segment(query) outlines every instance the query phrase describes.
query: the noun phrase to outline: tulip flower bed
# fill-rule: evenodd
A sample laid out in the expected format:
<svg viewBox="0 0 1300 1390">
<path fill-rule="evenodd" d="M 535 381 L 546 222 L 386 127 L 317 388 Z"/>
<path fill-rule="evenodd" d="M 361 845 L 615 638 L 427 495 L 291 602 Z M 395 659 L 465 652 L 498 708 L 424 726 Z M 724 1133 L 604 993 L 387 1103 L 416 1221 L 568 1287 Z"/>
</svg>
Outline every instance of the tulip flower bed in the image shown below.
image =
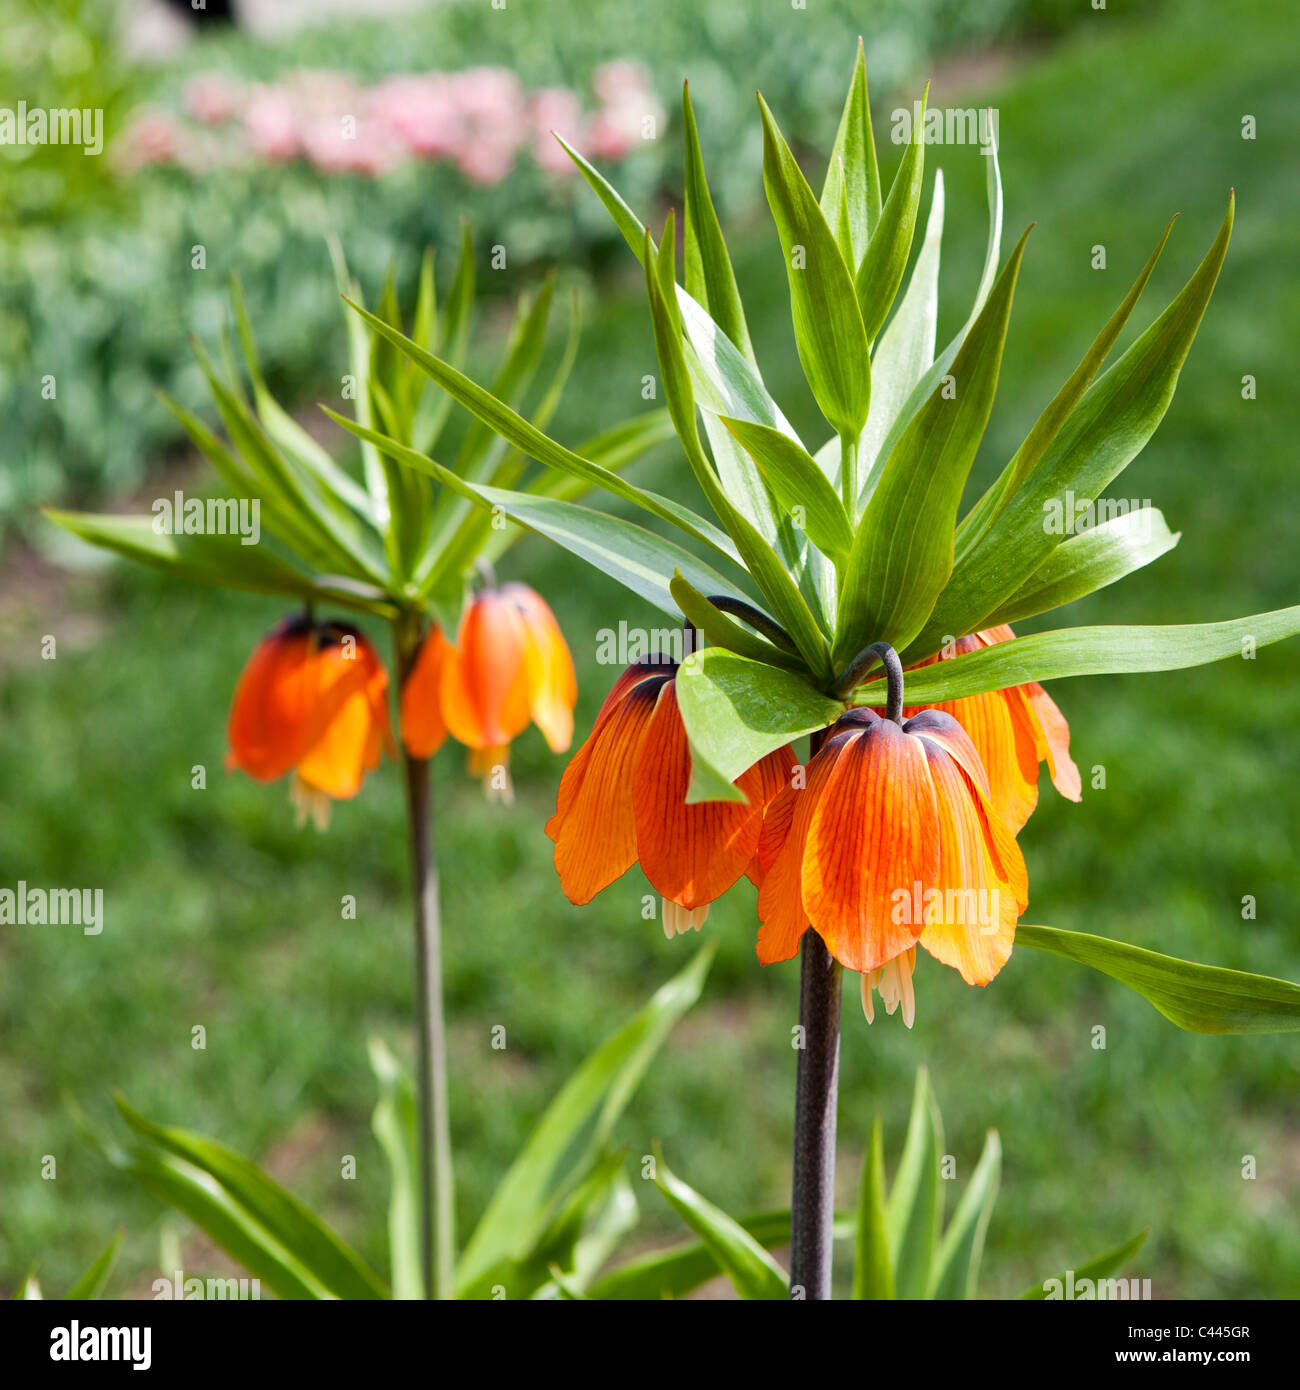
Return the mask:
<svg viewBox="0 0 1300 1390">
<path fill-rule="evenodd" d="M 284 1141 L 272 1166 L 382 1266 L 382 1191 L 338 1183 L 335 1153 L 361 1144 L 372 1084 L 358 1060 L 332 1054 L 324 1039 L 363 1034 L 377 1013 L 393 1029 L 403 1022 L 410 984 L 395 936 L 337 913 L 355 864 L 368 865 L 359 899 L 389 928 L 401 914 L 395 779 L 383 769 L 366 800 L 337 809 L 328 847 L 291 836 L 286 815 L 270 821 L 265 789 L 230 781 L 219 821 L 175 769 L 219 761 L 229 694 L 254 632 L 271 627 L 278 605 L 213 598 L 138 576 L 124 578 L 105 614 L 133 635 L 97 654 L 60 653 L 57 693 L 44 667 L 14 676 L 12 699 L 28 736 L 5 747 L 26 800 L 3 812 L 40 825 L 54 878 L 117 848 L 137 869 L 118 884 L 134 944 L 130 976 L 94 988 L 125 1037 L 142 993 L 188 1038 L 194 989 L 158 979 L 157 955 L 169 943 L 195 978 L 223 981 L 214 1004 L 241 1033 L 241 1061 L 179 1045 L 165 1073 L 152 1046 L 128 1076 L 113 1058 L 99 1067 L 141 1109 L 261 1153 Z M 1018 949 L 1011 967 L 982 994 L 932 967 L 913 1034 L 878 1027 L 843 1048 L 841 1161 L 856 1174 L 874 1110 L 883 1111 L 892 1172 L 916 1061 L 931 1062 L 963 1181 L 973 1173 L 986 1125 L 1001 1129 L 1008 1177 L 986 1258 L 986 1291 L 1010 1293 L 1075 1256 L 1081 1228 L 1118 1245 L 1140 1217 L 1158 1228 L 1149 1252 L 1177 1292 L 1286 1291 L 1298 1264 L 1288 1231 L 1268 1217 L 1279 1188 L 1242 1183 L 1243 1152 L 1275 1174 L 1285 1136 L 1282 1112 L 1266 1099 L 1289 1082 L 1288 1049 L 1279 1039 L 1198 1039 L 1174 1032 L 1141 1001 Z M 1120 678 L 1062 687 L 1085 798 L 1077 809 L 1045 795 L 1024 841 L 1036 901 L 1059 904 L 1055 924 L 1273 975 L 1294 972 L 1280 907 L 1293 876 L 1284 827 L 1295 811 L 1271 761 L 1295 738 L 1295 715 L 1276 702 L 1277 673 L 1295 670 L 1294 651 L 1280 646 L 1244 662 L 1172 677 Z M 454 764 L 443 775 L 445 858 L 495 867 L 491 876 L 448 876 L 447 919 L 474 923 L 450 959 L 449 1012 L 460 1020 L 454 1100 L 464 1215 L 477 1212 L 544 1102 L 587 1050 L 686 957 L 640 922 L 644 885 L 630 876 L 579 915 L 559 900 L 541 825 L 558 771 L 537 734 L 523 737 L 515 760 L 516 808 L 510 821 L 483 807 Z M 663 1139 L 675 1169 L 734 1211 L 779 1204 L 788 1163 L 789 966 L 758 975 L 752 956 L 754 894 L 743 885 L 713 906 L 705 932 L 722 946 L 709 986 L 711 1006 L 685 1023 L 623 1123 L 633 1145 Z M 1202 500 L 1221 439 L 1241 432 L 1219 386 L 1236 362 L 1206 323 L 1169 420 L 1140 463 L 1143 485 L 1188 532 L 1255 524 L 1289 549 L 1291 524 L 1244 490 Z M 1075 621 L 1176 620 L 1214 600 L 1214 617 L 1287 601 L 1286 564 L 1264 552 L 1245 565 L 1189 537 L 1149 575 L 1169 574 L 1170 586 L 1085 600 Z M 577 657 L 583 732 L 616 672 L 596 665 L 591 637 L 617 617 L 655 628 L 664 622 L 531 540 L 501 567 L 549 596 Z M 79 992 L 60 942 L 41 939 L 22 951 L 30 984 L 60 980 L 68 1013 L 46 1021 L 52 1082 L 93 1074 L 98 1041 L 68 1025 Z M 570 384 L 571 398 L 594 398 L 642 305 L 608 305 Z M 1029 358 L 1052 338 L 1052 315 L 1023 294 L 1024 340 L 1005 366 L 1050 391 L 1073 363 L 1069 346 L 1042 368 Z M 785 289 L 753 293 L 774 253 L 772 237 L 731 247 L 753 324 L 775 323 Z M 320 1123 L 295 1152 L 284 1121 L 300 1085 Z M 612 404 L 605 419 L 564 406 L 551 431 L 569 440 L 618 418 Z M 250 1055 L 264 1058 L 266 1115 L 241 1115 Z M 181 1117 L 174 1100 L 197 1058 L 215 1077 Z M 221 939 L 231 896 L 220 880 L 258 903 L 234 918 L 241 959 Z M 205 642 L 181 647 L 162 684 L 157 661 L 170 633 L 199 630 Z M 767 382 L 783 401 L 796 396 L 797 370 L 774 369 Z M 779 357 L 783 334 L 765 326 L 754 335 L 760 359 Z M 1214 225 L 1200 207 L 1181 234 L 1208 244 Z M 1108 307 L 1113 287 L 1091 289 L 1083 271 L 1074 282 L 1078 297 Z M 681 471 L 653 476 L 665 495 L 689 496 Z M 28 747 L 52 750 L 41 779 L 27 774 Z M 512 1041 L 501 1055 L 484 1040 L 502 1018 Z M 1249 419 L 1261 456 L 1277 422 Z M 563 1017 L 548 1005 L 557 978 L 567 981 Z M 153 1209 L 122 1188 L 122 1199 L 145 1223 Z M 1248 921 L 1240 909 L 1247 894 L 1266 908 Z M 66 1196 L 44 1218 L 61 1230 Z M 277 979 L 275 1010 L 255 1006 Z M 735 1135 L 755 1156 L 737 1165 Z M 1222 290 L 1214 313 L 1238 313 Z M 1002 425 L 1012 449 L 1024 431 Z M 140 749 L 123 770 L 121 746 Z M 75 748 L 56 731 L 77 727 Z"/>
</svg>

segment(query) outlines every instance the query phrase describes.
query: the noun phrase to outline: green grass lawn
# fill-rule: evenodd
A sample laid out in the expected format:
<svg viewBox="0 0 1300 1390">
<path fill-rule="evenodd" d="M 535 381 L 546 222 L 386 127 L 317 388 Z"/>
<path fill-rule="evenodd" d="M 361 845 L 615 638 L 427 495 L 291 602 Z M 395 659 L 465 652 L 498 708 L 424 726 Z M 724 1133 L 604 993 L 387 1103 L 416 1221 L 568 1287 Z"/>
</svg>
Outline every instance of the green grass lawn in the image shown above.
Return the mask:
<svg viewBox="0 0 1300 1390">
<path fill-rule="evenodd" d="M 10 928 L 0 939 L 0 1285 L 10 1289 L 37 1256 L 48 1294 L 72 1280 L 120 1222 L 129 1230 L 118 1287 L 145 1288 L 157 1264 L 160 1209 L 78 1138 L 70 1102 L 107 1129 L 115 1086 L 149 1117 L 202 1130 L 259 1158 L 384 1267 L 385 1166 L 370 1132 L 366 1036 L 377 1032 L 408 1047 L 411 986 L 399 780 L 387 764 L 321 836 L 295 830 L 286 792 L 223 774 L 225 712 L 239 668 L 280 607 L 124 571 L 72 585 L 68 605 L 7 630 L 0 702 L 0 882 L 103 887 L 107 926 L 97 938 L 66 928 Z M 1239 218 L 1226 268 L 1163 429 L 1110 493 L 1153 500 L 1184 540 L 1151 569 L 1063 615 L 1068 623 L 1206 621 L 1292 604 L 1300 530 L 1294 467 L 1300 412 L 1286 365 L 1300 336 L 1294 83 L 1281 0 L 1221 19 L 1207 0 L 1119 27 L 1103 13 L 1073 41 L 985 95 L 1000 108 L 1008 242 L 1035 219 L 992 426 L 976 470 L 979 487 L 1002 464 L 1130 284 L 1172 212 L 1183 213 L 1136 321 L 1144 327 L 1200 259 L 1235 185 Z M 869 1029 L 846 994 L 840 1121 L 843 1198 L 850 1202 L 873 1113 L 884 1114 L 888 1159 L 896 1160 L 915 1066 L 929 1065 L 963 1183 L 991 1126 L 1003 1137 L 1004 1187 L 986 1251 L 984 1291 L 1005 1295 L 1152 1227 L 1135 1268 L 1160 1296 L 1291 1297 L 1300 1289 L 1296 1044 L 1286 1038 L 1210 1039 L 1179 1033 L 1133 993 L 1065 962 L 1022 950 L 983 992 L 923 959 L 914 1032 L 892 1018 Z M 1029 920 L 1109 935 L 1181 955 L 1296 979 L 1300 968 L 1295 912 L 1300 645 L 1198 671 L 1056 685 L 1086 784 L 1082 806 L 1045 798 L 1021 838 L 1032 875 Z M 533 730 L 515 745 L 516 806 L 489 808 L 452 747 L 437 767 L 460 1220 L 467 1226 L 553 1093 L 581 1058 L 695 949 L 640 919 L 641 878 L 633 873 L 582 910 L 560 894 L 542 829 L 562 767 Z M 722 947 L 702 1003 L 677 1031 L 620 1126 L 633 1156 L 659 1139 L 674 1170 L 731 1211 L 786 1202 L 797 968 L 756 966 L 752 888 L 741 884 L 704 928 Z M 606 285 L 556 430 L 570 441 L 635 408 L 654 353 L 634 279 Z M 588 725 L 614 673 L 596 665 L 596 629 L 650 616 L 619 589 L 533 539 L 506 566 L 549 597 L 570 639 L 581 678 L 580 729 Z M 775 233 L 764 223 L 732 245 L 767 383 L 800 429 L 819 439 L 794 358 Z M 983 247 L 982 162 L 972 150 L 937 150 L 948 181 L 947 329 L 963 319 Z M 656 463 L 659 490 L 688 495 L 685 468 L 667 452 Z M 662 1201 L 644 1184 L 645 1239 L 673 1228 Z M 60 639 L 56 661 L 38 659 L 45 632 Z M 339 1178 L 342 1155 L 357 1156 L 356 1180 Z M 1089 268 L 1096 243 L 1107 247 L 1108 270 Z M 207 767 L 207 790 L 190 789 L 194 764 Z M 1241 399 L 1244 374 L 1258 379 L 1258 400 Z M 1240 138 L 1245 114 L 1257 117 L 1258 139 Z M 345 894 L 357 897 L 357 921 L 340 916 Z M 490 1047 L 494 1025 L 507 1028 L 507 1050 Z"/>
</svg>

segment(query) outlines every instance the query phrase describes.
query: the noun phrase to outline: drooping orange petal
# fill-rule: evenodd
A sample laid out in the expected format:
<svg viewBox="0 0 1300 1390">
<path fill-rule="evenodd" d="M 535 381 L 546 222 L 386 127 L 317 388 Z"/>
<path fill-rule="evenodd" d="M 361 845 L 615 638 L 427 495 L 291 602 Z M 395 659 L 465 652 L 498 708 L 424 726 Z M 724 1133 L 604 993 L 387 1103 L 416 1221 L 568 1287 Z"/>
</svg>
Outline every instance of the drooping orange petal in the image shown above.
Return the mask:
<svg viewBox="0 0 1300 1390">
<path fill-rule="evenodd" d="M 238 768 L 259 781 L 274 781 L 292 768 L 301 755 L 309 711 L 315 696 L 314 657 L 314 635 L 306 619 L 295 619 L 280 626 L 257 646 L 238 682 L 229 717 L 227 767 Z"/>
<path fill-rule="evenodd" d="M 642 741 L 666 677 L 638 681 L 613 707 L 610 717 L 600 722 L 571 764 L 561 785 L 561 804 L 546 827 L 555 843 L 554 860 L 564 893 L 576 905 L 584 904 L 630 868 L 637 858 L 637 840 L 633 798 L 633 775 Z"/>
<path fill-rule="evenodd" d="M 1031 683 L 1019 688 L 1036 717 L 1042 732 L 1045 746 L 1044 753 L 1054 787 L 1061 795 L 1076 802 L 1081 800 L 1081 779 L 1079 771 L 1069 752 L 1070 733 L 1068 724 L 1057 705 L 1038 683 Z"/>
<path fill-rule="evenodd" d="M 550 607 L 529 587 L 516 583 L 503 586 L 501 596 L 516 607 L 523 621 L 525 632 L 525 664 L 531 715 L 553 752 L 564 752 L 571 744 L 573 729 L 573 711 L 577 695 L 576 679 L 570 652 Z"/>
<path fill-rule="evenodd" d="M 644 680 L 665 678 L 675 670 L 676 666 L 656 667 L 637 662 L 622 672 L 604 700 L 588 737 L 570 760 L 562 776 L 558 792 L 556 811 L 545 827 L 547 835 L 554 841 L 558 832 L 558 828 L 568 810 L 581 783 L 593 748 L 603 727 L 615 716 L 628 693 Z"/>
<path fill-rule="evenodd" d="M 983 985 L 994 977 L 1011 953 L 1018 910 L 1013 893 L 1003 881 L 989 851 L 977 793 L 965 773 L 937 743 L 925 739 L 925 747 L 936 798 L 940 843 L 940 864 L 934 899 L 925 904 L 924 927 L 919 942 L 933 957 L 957 969 L 968 984 Z"/>
<path fill-rule="evenodd" d="M 939 709 L 928 709 L 906 722 L 905 728 L 929 746 L 935 747 L 951 758 L 969 784 L 989 852 L 993 856 L 998 874 L 1007 885 L 1020 909 L 1028 904 L 1027 870 L 1012 827 L 993 799 L 971 742 L 953 718 Z"/>
<path fill-rule="evenodd" d="M 450 647 L 438 627 L 433 626 L 425 638 L 401 694 L 401 732 L 405 747 L 414 758 L 431 758 L 445 741 L 447 730 L 441 707 L 441 690 L 442 672 Z"/>
<path fill-rule="evenodd" d="M 761 924 L 757 940 L 757 953 L 761 965 L 792 959 L 798 952 L 800 939 L 810 923 L 803 901 L 802 862 L 809 824 L 820 797 L 834 794 L 837 781 L 844 771 L 838 756 L 853 733 L 833 734 L 807 765 L 805 778 L 799 786 L 788 782 L 772 801 L 761 832 L 757 858 L 763 872 L 756 909 Z"/>
<path fill-rule="evenodd" d="M 531 715 L 525 658 L 526 638 L 523 620 L 515 607 L 494 593 L 483 593 L 469 605 L 462 620 L 456 647 L 444 655 L 440 692 L 442 715 L 448 729 L 460 742 L 473 749 L 505 746 L 527 726 Z"/>
<path fill-rule="evenodd" d="M 340 640 L 326 640 L 313 661 L 317 694 L 309 716 L 305 750 L 296 767 L 301 782 L 337 800 L 348 799 L 357 793 L 366 772 L 378 765 L 380 741 L 387 727 L 386 711 L 380 722 L 375 701 L 375 686 L 387 687 L 382 665 L 362 636 L 344 631 Z"/>
<path fill-rule="evenodd" d="M 843 769 L 833 788 L 819 797 L 811 819 L 802 861 L 802 896 L 811 924 L 820 933 L 832 955 L 846 967 L 860 971 L 875 969 L 914 944 L 923 924 L 898 919 L 912 915 L 898 908 L 934 886 L 939 860 L 939 839 L 935 800 L 922 743 L 886 719 L 876 719 L 845 744 L 837 759 Z"/>
<path fill-rule="evenodd" d="M 676 700 L 675 681 L 664 682 L 645 733 L 635 769 L 633 789 L 638 858 L 649 881 L 662 896 L 688 909 L 706 906 L 735 884 L 756 852 L 766 804 L 784 783 L 783 762 L 772 754 L 740 777 L 735 785 L 748 797 L 747 803 L 717 801 L 685 804 L 691 766 L 686 734 Z"/>
</svg>

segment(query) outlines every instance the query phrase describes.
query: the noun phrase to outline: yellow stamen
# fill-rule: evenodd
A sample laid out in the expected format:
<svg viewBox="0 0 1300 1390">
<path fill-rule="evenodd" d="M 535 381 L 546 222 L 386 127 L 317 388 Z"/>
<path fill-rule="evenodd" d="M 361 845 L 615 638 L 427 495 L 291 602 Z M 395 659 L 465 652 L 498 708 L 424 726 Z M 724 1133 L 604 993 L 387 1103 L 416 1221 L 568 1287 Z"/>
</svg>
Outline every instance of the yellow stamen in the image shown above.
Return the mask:
<svg viewBox="0 0 1300 1390">
<path fill-rule="evenodd" d="M 903 1022 L 911 1030 L 915 1017 L 915 997 L 912 977 L 915 963 L 915 947 L 884 963 L 881 968 L 868 971 L 861 975 L 861 991 L 863 1010 L 869 1024 L 874 1021 L 873 990 L 878 990 L 887 1014 L 892 1016 L 901 1003 Z"/>
</svg>

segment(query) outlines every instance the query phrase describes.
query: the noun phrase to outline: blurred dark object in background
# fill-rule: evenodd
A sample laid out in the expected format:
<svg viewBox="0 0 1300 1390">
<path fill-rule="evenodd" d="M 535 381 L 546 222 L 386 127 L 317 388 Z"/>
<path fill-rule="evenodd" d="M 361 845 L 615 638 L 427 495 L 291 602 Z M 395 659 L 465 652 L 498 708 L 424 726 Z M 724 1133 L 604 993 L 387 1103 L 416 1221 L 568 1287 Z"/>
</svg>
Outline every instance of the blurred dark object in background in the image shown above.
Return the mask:
<svg viewBox="0 0 1300 1390">
<path fill-rule="evenodd" d="M 165 4 L 171 9 L 188 18 L 196 24 L 205 25 L 232 24 L 237 21 L 229 0 L 200 0 L 200 4 L 197 8 L 191 0 L 164 0 Z"/>
</svg>

